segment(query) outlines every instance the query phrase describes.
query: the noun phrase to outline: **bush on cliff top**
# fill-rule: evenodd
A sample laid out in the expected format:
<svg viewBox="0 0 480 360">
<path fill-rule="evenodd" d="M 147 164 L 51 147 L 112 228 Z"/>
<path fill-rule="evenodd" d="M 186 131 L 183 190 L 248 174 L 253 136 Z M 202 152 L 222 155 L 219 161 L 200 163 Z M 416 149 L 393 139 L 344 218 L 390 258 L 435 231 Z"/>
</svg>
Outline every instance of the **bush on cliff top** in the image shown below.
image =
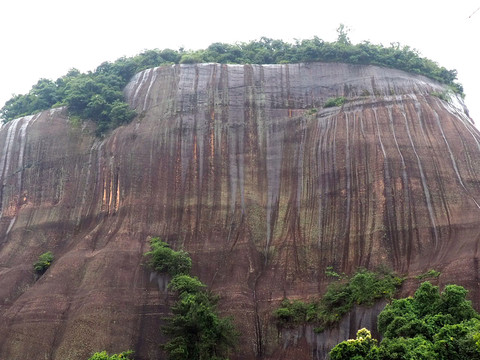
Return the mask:
<svg viewBox="0 0 480 360">
<path fill-rule="evenodd" d="M 104 62 L 93 71 L 82 73 L 75 69 L 70 70 L 67 74 L 54 81 L 41 78 L 26 95 L 14 95 L 0 110 L 0 117 L 5 122 L 57 106 L 67 106 L 71 114 L 84 119 L 90 119 L 98 124 L 97 133 L 99 135 L 131 120 L 135 114 L 123 100 L 122 90 L 134 74 L 142 70 L 166 64 L 213 62 L 223 63 L 260 64 L 268 64 L 311 62 L 339 62 L 355 64 L 369 64 L 395 68 L 416 74 L 421 74 L 451 86 L 456 92 L 463 94 L 463 87 L 457 81 L 457 70 L 448 70 L 429 59 L 422 57 L 418 51 L 407 46 L 402 46 L 398 43 L 393 43 L 388 47 L 373 44 L 367 41 L 353 45 L 348 38 L 348 32 L 343 25 L 339 25 L 337 42 L 326 42 L 317 37 L 305 40 L 298 40 L 293 44 L 264 37 L 260 39 L 246 43 L 227 44 L 223 43 L 214 43 L 202 50 L 192 51 L 164 49 L 148 50 L 136 56 L 120 58 L 113 62 Z"/>
</svg>

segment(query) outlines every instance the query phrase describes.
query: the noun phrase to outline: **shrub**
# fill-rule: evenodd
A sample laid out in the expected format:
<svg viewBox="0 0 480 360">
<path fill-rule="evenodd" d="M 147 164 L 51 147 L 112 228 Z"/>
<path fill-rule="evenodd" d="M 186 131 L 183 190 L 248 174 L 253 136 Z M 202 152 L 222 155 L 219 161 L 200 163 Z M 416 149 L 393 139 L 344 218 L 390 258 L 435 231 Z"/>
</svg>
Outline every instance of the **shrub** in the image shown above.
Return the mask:
<svg viewBox="0 0 480 360">
<path fill-rule="evenodd" d="M 431 269 L 426 272 L 416 276 L 414 277 L 419 280 L 423 280 L 427 278 L 437 278 L 439 277 L 441 273 L 440 272 L 433 269 Z"/>
<path fill-rule="evenodd" d="M 187 274 L 190 272 L 192 263 L 188 253 L 182 250 L 178 251 L 171 249 L 167 243 L 162 241 L 157 237 L 150 239 L 151 251 L 144 254 L 148 259 L 148 265 L 156 271 L 169 274 L 169 275 L 173 276 L 181 274 Z"/>
<path fill-rule="evenodd" d="M 450 102 L 451 100 L 451 96 L 450 92 L 446 90 L 447 91 L 440 91 L 442 92 L 436 91 L 431 92 L 431 95 L 436 97 L 446 102 Z"/>
<path fill-rule="evenodd" d="M 320 300 L 316 300 L 306 303 L 298 300 L 292 301 L 287 299 L 283 300 L 279 308 L 274 311 L 273 315 L 276 320 L 278 326 L 285 327 L 297 325 L 305 323 L 313 323 L 317 325 L 316 331 L 321 332 L 328 326 L 339 321 L 346 313 L 352 309 L 355 304 L 371 306 L 375 300 L 382 298 L 391 299 L 403 280 L 389 272 L 373 272 L 363 269 L 359 269 L 352 277 L 341 276 L 334 271 L 332 267 L 327 267 L 327 274 L 338 279 L 327 287 L 327 290 Z"/>
<path fill-rule="evenodd" d="M 54 254 L 53 256 L 52 252 L 48 251 L 48 252 L 41 254 L 38 259 L 33 265 L 35 272 L 40 275 L 44 274 L 46 271 L 50 266 L 54 259 Z"/>
<path fill-rule="evenodd" d="M 312 302 L 308 303 L 297 300 L 291 301 L 287 299 L 284 299 L 281 304 L 279 308 L 274 311 L 274 316 L 276 319 L 278 325 L 283 326 L 288 326 L 299 325 L 310 321 L 310 318 L 315 318 L 317 310 L 317 302 Z"/>
<path fill-rule="evenodd" d="M 344 97 L 334 97 L 336 98 L 331 98 L 327 99 L 323 107 L 325 108 L 334 107 L 339 107 L 343 105 L 346 101 L 346 98 Z"/>
<path fill-rule="evenodd" d="M 114 354 L 109 356 L 106 351 L 98 352 L 91 356 L 88 360 L 132 360 L 134 352 L 130 350 L 126 351 L 119 354 Z"/>
</svg>

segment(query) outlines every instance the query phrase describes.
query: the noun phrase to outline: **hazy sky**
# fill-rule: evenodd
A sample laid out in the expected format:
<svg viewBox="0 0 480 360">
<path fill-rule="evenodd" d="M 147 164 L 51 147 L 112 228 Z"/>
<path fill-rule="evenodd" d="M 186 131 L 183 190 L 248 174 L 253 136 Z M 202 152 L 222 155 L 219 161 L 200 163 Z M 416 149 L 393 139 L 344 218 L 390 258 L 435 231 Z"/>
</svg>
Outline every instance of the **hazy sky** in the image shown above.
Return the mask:
<svg viewBox="0 0 480 360">
<path fill-rule="evenodd" d="M 0 107 L 14 94 L 25 94 L 40 78 L 57 79 L 73 67 L 83 71 L 93 70 L 104 61 L 113 61 L 122 56 L 132 56 L 146 49 L 180 48 L 191 49 L 204 48 L 214 42 L 243 42 L 258 39 L 262 36 L 288 41 L 317 37 L 327 41 L 336 40 L 336 29 L 341 22 L 351 29 L 350 38 L 354 44 L 365 40 L 386 45 L 396 42 L 418 49 L 422 55 L 432 59 L 448 69 L 456 69 L 467 96 L 465 100 L 473 119 L 480 125 L 480 64 L 479 59 L 480 11 L 473 14 L 480 6 L 480 0 L 441 1 L 435 0 L 408 0 L 398 1 L 354 0 L 332 1 L 310 0 L 274 1 L 268 0 L 212 1 L 118 0 L 3 0 L 0 5 Z"/>
</svg>

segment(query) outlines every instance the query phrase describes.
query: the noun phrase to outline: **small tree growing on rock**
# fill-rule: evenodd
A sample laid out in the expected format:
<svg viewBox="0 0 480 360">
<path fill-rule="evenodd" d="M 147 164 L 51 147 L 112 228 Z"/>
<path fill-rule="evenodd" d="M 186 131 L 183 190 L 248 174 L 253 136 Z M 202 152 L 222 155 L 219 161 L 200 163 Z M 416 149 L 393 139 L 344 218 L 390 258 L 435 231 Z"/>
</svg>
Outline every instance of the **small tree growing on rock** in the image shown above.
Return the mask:
<svg viewBox="0 0 480 360">
<path fill-rule="evenodd" d="M 168 360 L 226 360 L 230 351 L 236 344 L 238 334 L 234 327 L 232 319 L 228 317 L 222 317 L 218 314 L 217 303 L 219 298 L 207 290 L 205 285 L 197 278 L 189 275 L 192 264 L 189 254 L 183 250 L 177 251 L 170 248 L 168 244 L 157 238 L 152 238 L 150 242 L 151 250 L 145 254 L 149 267 L 156 271 L 170 275 L 172 279 L 168 287 L 172 291 L 177 292 L 177 301 L 171 308 L 172 316 L 165 319 L 165 324 L 162 328 L 163 332 L 169 337 L 169 341 L 161 347 L 167 352 Z"/>
<path fill-rule="evenodd" d="M 54 260 L 54 256 L 52 252 L 48 251 L 40 255 L 38 259 L 34 264 L 33 266 L 35 271 L 38 275 L 43 275 L 50 266 L 51 264 Z"/>
</svg>

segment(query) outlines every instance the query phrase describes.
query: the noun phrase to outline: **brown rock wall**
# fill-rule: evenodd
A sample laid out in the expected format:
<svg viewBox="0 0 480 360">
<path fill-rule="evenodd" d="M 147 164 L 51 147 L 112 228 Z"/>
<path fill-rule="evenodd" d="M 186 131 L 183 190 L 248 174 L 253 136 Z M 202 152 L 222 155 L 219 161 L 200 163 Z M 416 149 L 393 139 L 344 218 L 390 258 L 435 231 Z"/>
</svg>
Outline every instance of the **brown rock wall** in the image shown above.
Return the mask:
<svg viewBox="0 0 480 360">
<path fill-rule="evenodd" d="M 136 75 L 124 91 L 130 104 L 139 114 L 130 125 L 119 128 L 104 139 L 94 139 L 89 125 L 73 126 L 63 108 L 10 122 L 0 129 L 0 318 L 0 358 L 16 360 L 25 358 L 70 359 L 87 358 L 93 351 L 136 349 L 141 360 L 161 357 L 157 344 L 163 340 L 158 328 L 172 301 L 142 264 L 142 254 L 148 249 L 148 236 L 160 236 L 177 248 L 183 247 L 192 254 L 194 273 L 221 295 L 220 309 L 234 316 L 242 332 L 239 359 L 253 359 L 257 354 L 279 359 L 287 353 L 322 358 L 324 341 L 308 332 L 299 334 L 299 347 L 283 341 L 271 320 L 271 310 L 285 296 L 304 299 L 322 294 L 327 283 L 324 272 L 326 265 L 349 273 L 359 266 L 386 265 L 411 276 L 433 268 L 443 271 L 439 283 L 458 282 L 470 289 L 479 307 L 477 244 L 480 234 L 480 136 L 457 98 L 450 105 L 429 94 L 443 88 L 428 79 L 385 68 L 336 64 L 258 65 L 201 64 L 153 68 Z M 57 259 L 44 276 L 36 282 L 30 268 L 38 255 L 50 249 Z M 322 109 L 327 98 L 344 95 L 348 101 L 342 108 Z M 334 339 L 344 333 L 355 334 L 356 329 L 341 325 Z M 372 314 L 354 324 L 369 324 Z"/>
</svg>

